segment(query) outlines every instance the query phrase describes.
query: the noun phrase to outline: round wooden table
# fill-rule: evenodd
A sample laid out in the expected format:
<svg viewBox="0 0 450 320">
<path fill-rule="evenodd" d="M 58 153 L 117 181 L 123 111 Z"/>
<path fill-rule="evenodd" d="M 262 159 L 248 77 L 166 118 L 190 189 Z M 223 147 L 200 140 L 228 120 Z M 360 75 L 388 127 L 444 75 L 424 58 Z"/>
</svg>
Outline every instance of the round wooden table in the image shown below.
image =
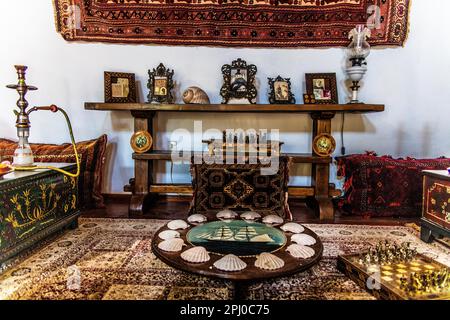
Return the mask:
<svg viewBox="0 0 450 320">
<path fill-rule="evenodd" d="M 223 254 L 218 254 L 210 252 L 211 259 L 207 262 L 203 263 L 190 263 L 184 260 L 180 257 L 181 253 L 186 250 L 194 246 L 187 240 L 187 233 L 197 225 L 192 225 L 188 228 L 183 230 L 177 230 L 187 246 L 178 252 L 167 252 L 160 249 L 158 245 L 162 240 L 158 237 L 159 233 L 165 230 L 169 230 L 167 224 L 156 232 L 152 240 L 152 251 L 157 257 L 168 265 L 176 269 L 199 275 L 230 280 L 234 286 L 234 299 L 241 299 L 245 293 L 246 287 L 253 282 L 262 280 L 287 276 L 307 270 L 320 261 L 323 251 L 323 246 L 319 237 L 311 230 L 305 227 L 303 234 L 311 235 L 316 241 L 315 245 L 308 246 L 314 249 L 315 253 L 311 258 L 303 259 L 293 258 L 285 249 L 292 243 L 291 240 L 292 233 L 283 231 L 277 227 L 273 227 L 283 232 L 286 237 L 286 243 L 273 254 L 284 260 L 285 264 L 283 268 L 271 271 L 261 269 L 255 266 L 256 256 L 239 256 L 248 266 L 243 270 L 235 272 L 228 272 L 222 271 L 213 266 L 216 261 L 223 257 Z"/>
</svg>

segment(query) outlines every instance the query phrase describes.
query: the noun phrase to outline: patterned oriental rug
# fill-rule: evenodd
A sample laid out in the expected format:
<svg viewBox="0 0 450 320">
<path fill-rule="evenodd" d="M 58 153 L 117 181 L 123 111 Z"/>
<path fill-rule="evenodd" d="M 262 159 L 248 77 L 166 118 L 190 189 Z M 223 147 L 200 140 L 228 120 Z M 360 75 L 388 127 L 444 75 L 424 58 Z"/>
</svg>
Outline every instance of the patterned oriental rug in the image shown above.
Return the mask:
<svg viewBox="0 0 450 320">
<path fill-rule="evenodd" d="M 166 300 L 197 299 L 230 299 L 232 292 L 231 284 L 223 280 L 216 280 L 179 271 L 167 266 L 155 257 L 151 251 L 151 237 L 166 221 L 158 220 L 80 219 L 80 229 L 66 232 L 6 270 L 0 276 L 0 300 L 9 299 L 101 299 L 109 300 L 118 299 L 162 299 Z M 421 242 L 415 229 L 408 227 L 389 227 L 330 225 L 307 225 L 321 237 L 324 245 L 324 255 L 321 262 L 308 271 L 289 277 L 260 282 L 249 287 L 247 299 L 279 299 L 290 300 L 313 299 L 375 299 L 373 297 L 347 278 L 336 269 L 336 257 L 341 254 L 357 253 L 382 240 L 389 239 L 398 243 L 411 242 L 420 252 L 450 266 L 450 249 L 437 243 L 428 245 Z"/>
<path fill-rule="evenodd" d="M 79 41 L 179 45 L 201 45 L 235 47 L 330 47 L 345 46 L 349 45 L 348 32 L 358 24 L 367 24 L 375 27 L 370 41 L 371 45 L 402 46 L 406 40 L 408 29 L 409 0 L 213 0 L 54 0 L 55 14 L 57 30 L 67 41 Z"/>
</svg>

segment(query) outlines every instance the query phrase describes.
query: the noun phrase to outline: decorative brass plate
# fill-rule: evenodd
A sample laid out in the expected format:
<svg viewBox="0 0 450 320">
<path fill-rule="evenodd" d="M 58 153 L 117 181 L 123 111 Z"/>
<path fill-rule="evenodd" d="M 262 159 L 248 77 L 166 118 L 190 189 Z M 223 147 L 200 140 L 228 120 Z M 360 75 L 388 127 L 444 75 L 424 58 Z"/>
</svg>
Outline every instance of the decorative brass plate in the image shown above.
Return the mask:
<svg viewBox="0 0 450 320">
<path fill-rule="evenodd" d="M 313 146 L 313 150 L 315 154 L 321 157 L 328 157 L 335 151 L 336 145 L 335 139 L 330 135 L 325 133 L 319 135 L 314 139 Z"/>
<path fill-rule="evenodd" d="M 144 153 L 151 149 L 153 142 L 151 135 L 146 131 L 139 131 L 135 133 L 134 133 L 132 137 L 131 136 L 130 144 L 133 150 L 137 153 Z"/>
</svg>

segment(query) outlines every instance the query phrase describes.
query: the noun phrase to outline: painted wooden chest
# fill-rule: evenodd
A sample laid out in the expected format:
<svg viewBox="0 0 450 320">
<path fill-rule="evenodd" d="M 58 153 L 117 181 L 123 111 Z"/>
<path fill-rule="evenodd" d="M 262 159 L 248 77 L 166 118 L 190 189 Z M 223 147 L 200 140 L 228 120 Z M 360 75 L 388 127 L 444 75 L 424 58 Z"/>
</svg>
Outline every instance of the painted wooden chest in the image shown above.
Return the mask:
<svg viewBox="0 0 450 320">
<path fill-rule="evenodd" d="M 449 237 L 450 233 L 450 174 L 446 171 L 423 171 L 423 210 L 421 234 L 421 239 L 426 242 L 432 242 L 434 238 Z"/>
<path fill-rule="evenodd" d="M 76 227 L 79 213 L 77 179 L 66 176 L 53 170 L 40 169 L 33 171 L 13 172 L 0 178 L 0 264 L 6 261 L 21 251 L 36 244 L 40 240 L 54 232 L 67 226 Z M 60 164 L 49 164 L 70 171 L 75 171 L 76 166 L 72 164 Z"/>
</svg>

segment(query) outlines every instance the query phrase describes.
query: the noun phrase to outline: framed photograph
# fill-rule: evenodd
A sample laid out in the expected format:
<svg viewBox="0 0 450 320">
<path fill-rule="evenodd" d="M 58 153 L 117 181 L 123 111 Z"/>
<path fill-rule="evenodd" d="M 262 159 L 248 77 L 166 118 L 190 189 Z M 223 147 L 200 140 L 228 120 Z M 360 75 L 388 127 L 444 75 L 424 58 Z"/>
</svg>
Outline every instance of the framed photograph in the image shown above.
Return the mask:
<svg viewBox="0 0 450 320">
<path fill-rule="evenodd" d="M 219 94 L 223 97 L 222 103 L 224 104 L 228 103 L 232 99 L 243 99 L 247 100 L 252 104 L 256 103 L 257 90 L 254 84 L 257 67 L 254 65 L 247 65 L 246 60 L 238 59 L 233 61 L 231 65 L 227 64 L 222 66 L 223 81 L 223 85 Z"/>
<path fill-rule="evenodd" d="M 280 75 L 276 78 L 268 78 L 269 86 L 270 90 L 269 95 L 269 102 L 272 104 L 295 104 L 296 100 L 294 96 L 291 91 L 291 85 L 290 78 L 282 78 Z"/>
<path fill-rule="evenodd" d="M 135 79 L 135 74 L 131 73 L 127 73 L 111 72 L 107 71 L 104 72 L 105 102 L 108 103 L 134 103 L 138 102 L 137 99 Z"/>
<path fill-rule="evenodd" d="M 335 73 L 310 73 L 306 75 L 306 82 L 307 94 L 314 96 L 316 104 L 339 104 L 338 97 L 336 75 Z"/>
<path fill-rule="evenodd" d="M 158 67 L 148 71 L 149 76 L 149 80 L 147 86 L 149 90 L 149 93 L 147 97 L 149 103 L 166 103 L 170 104 L 174 103 L 174 98 L 172 92 L 174 86 L 173 79 L 174 71 L 166 68 L 161 62 Z"/>
</svg>

